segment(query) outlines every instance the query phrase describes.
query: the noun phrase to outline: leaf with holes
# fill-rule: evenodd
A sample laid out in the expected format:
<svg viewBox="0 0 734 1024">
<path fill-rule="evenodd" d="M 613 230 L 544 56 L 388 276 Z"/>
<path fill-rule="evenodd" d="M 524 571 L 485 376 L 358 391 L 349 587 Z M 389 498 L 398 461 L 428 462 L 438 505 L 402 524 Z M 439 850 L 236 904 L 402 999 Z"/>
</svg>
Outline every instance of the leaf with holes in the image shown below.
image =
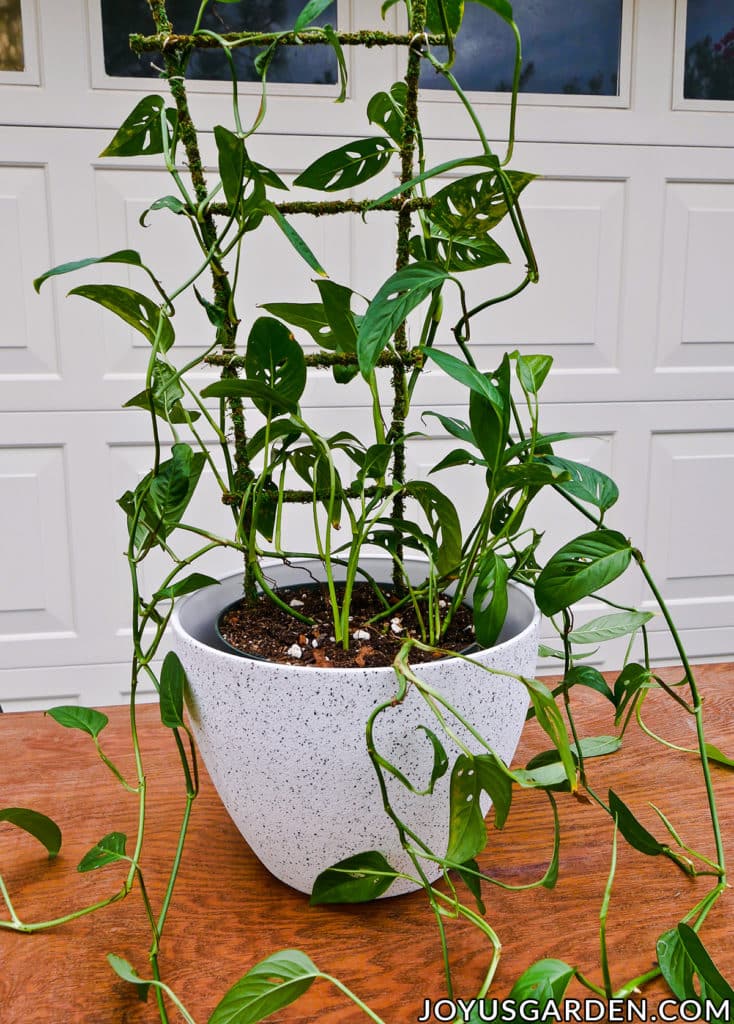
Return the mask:
<svg viewBox="0 0 734 1024">
<path fill-rule="evenodd" d="M 353 141 L 320 157 L 296 177 L 294 185 L 330 192 L 350 188 L 367 181 L 374 177 L 385 167 L 396 150 L 391 142 L 380 136 Z"/>
<path fill-rule="evenodd" d="M 152 95 L 142 98 L 117 131 L 108 145 L 100 154 L 101 157 L 126 157 L 144 155 L 152 155 L 164 152 L 162 132 L 162 115 L 164 108 L 164 101 L 160 96 Z M 177 121 L 176 109 L 166 107 L 165 116 L 170 134 L 175 132 Z"/>
<path fill-rule="evenodd" d="M 492 172 L 469 176 L 450 183 L 434 195 L 430 213 L 430 221 L 451 239 L 485 239 L 487 235 L 508 213 L 508 200 L 502 187 L 500 173 Z M 534 179 L 535 175 L 514 171 L 504 172 L 512 204 L 528 184 Z"/>
<path fill-rule="evenodd" d="M 577 537 L 554 554 L 542 571 L 536 582 L 535 597 L 540 610 L 547 615 L 552 615 L 599 590 L 620 576 L 627 569 L 632 557 L 632 549 L 629 541 L 619 532 L 603 529 Z"/>
<path fill-rule="evenodd" d="M 677 928 L 678 938 L 690 965 L 691 975 L 695 974 L 700 984 L 700 997 L 690 977 L 686 986 L 686 998 L 698 1001 L 701 1007 L 707 1006 L 719 1008 L 725 1003 L 729 1007 L 734 1006 L 734 990 L 718 970 L 698 935 L 688 924 L 681 922 Z M 724 1019 L 713 1014 L 710 1019 Z"/>
<path fill-rule="evenodd" d="M 311 905 L 343 903 L 358 903 L 371 901 L 386 892 L 398 874 L 379 851 L 368 851 L 342 860 L 319 874 L 314 883 L 310 901 Z"/>
<path fill-rule="evenodd" d="M 480 791 L 478 775 L 474 763 L 474 759 L 462 754 L 457 758 L 451 774 L 450 787 L 449 835 L 446 860 L 461 864 L 474 858 L 484 849 L 487 839 L 486 828 L 480 805 L 479 795 Z"/>
<path fill-rule="evenodd" d="M 158 348 L 165 353 L 171 348 L 175 339 L 174 329 L 169 318 L 163 315 L 159 306 L 146 296 L 132 289 L 121 286 L 88 284 L 72 289 L 68 295 L 78 295 L 98 304 L 114 313 L 140 333 L 153 345 L 158 338 Z"/>
<path fill-rule="evenodd" d="M 560 490 L 576 498 L 593 505 L 603 512 L 609 509 L 617 502 L 619 495 L 617 486 L 612 479 L 605 474 L 594 468 L 571 460 L 551 455 L 547 455 L 542 458 L 544 462 L 564 470 L 569 474 L 570 479 L 558 485 Z"/>
<path fill-rule="evenodd" d="M 449 275 L 444 269 L 432 263 L 423 262 L 411 264 L 394 273 L 378 290 L 360 324 L 357 339 L 357 348 L 360 370 L 364 377 L 368 378 L 376 365 L 380 356 L 400 326 L 411 312 L 433 292 L 441 287 Z"/>
<path fill-rule="evenodd" d="M 407 96 L 407 85 L 402 81 L 394 84 L 390 87 L 389 92 L 379 92 L 370 99 L 367 106 L 367 115 L 369 122 L 377 125 L 399 146 L 402 141 L 402 135 L 405 116 L 405 107 Z"/>
<path fill-rule="evenodd" d="M 306 386 L 306 365 L 303 351 L 290 332 L 280 321 L 267 317 L 260 317 L 254 323 L 248 338 L 245 359 L 245 369 L 248 382 L 257 382 L 278 395 L 278 402 L 264 401 L 253 395 L 253 402 L 260 412 L 269 418 L 285 410 L 288 406 L 296 408 Z"/>
</svg>

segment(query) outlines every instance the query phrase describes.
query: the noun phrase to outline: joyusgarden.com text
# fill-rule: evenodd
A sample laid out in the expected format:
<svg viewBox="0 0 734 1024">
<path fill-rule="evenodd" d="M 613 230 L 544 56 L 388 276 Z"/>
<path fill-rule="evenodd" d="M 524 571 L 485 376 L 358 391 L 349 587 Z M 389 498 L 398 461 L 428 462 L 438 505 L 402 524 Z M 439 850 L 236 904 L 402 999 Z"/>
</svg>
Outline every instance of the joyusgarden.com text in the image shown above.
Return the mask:
<svg viewBox="0 0 734 1024">
<path fill-rule="evenodd" d="M 690 999 L 682 1001 L 667 999 L 655 1002 L 644 999 L 567 999 L 561 1002 L 529 999 L 519 1000 L 511 999 L 443 999 L 434 1000 L 425 999 L 422 1010 L 416 1019 L 419 1024 L 434 1024 L 438 1022 L 457 1022 L 461 1024 L 506 1024 L 510 1022 L 578 1022 L 582 1024 L 644 1021 L 655 1022 L 732 1022 L 734 1009 L 730 1001 L 716 1002 L 709 1000 Z"/>
</svg>

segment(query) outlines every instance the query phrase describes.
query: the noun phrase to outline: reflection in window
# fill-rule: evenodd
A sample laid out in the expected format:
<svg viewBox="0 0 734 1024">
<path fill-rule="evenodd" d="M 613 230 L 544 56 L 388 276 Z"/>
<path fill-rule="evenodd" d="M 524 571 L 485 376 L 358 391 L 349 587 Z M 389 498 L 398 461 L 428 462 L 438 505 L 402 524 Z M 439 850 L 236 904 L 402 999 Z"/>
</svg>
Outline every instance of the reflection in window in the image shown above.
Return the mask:
<svg viewBox="0 0 734 1024">
<path fill-rule="evenodd" d="M 523 67 L 520 91 L 530 93 L 618 96 L 622 14 L 622 0 L 585 0 L 581 3 L 570 3 L 566 0 L 513 0 L 513 11 L 523 40 Z M 464 19 L 453 70 L 464 88 L 474 91 L 506 92 L 511 90 L 514 55 L 514 39 L 509 27 L 490 10 L 479 4 L 465 5 Z M 444 78 L 427 66 L 423 72 L 422 85 L 429 88 L 449 88 Z M 440 59 L 445 55 L 439 50 L 435 53 Z"/>
<path fill-rule="evenodd" d="M 158 74 L 155 64 L 161 66 L 161 59 L 155 54 L 146 54 L 139 59 L 129 51 L 128 36 L 132 31 L 150 35 L 155 31 L 147 0 L 101 0 L 105 68 L 108 75 L 120 77 L 152 77 Z M 245 4 L 211 3 L 200 26 L 221 34 L 236 31 L 279 31 L 291 28 L 304 5 L 304 0 L 250 0 Z M 336 59 L 330 47 L 305 45 L 298 47 L 280 47 L 270 65 L 268 78 L 270 82 L 328 84 L 336 83 Z M 224 55 L 217 50 L 201 50 L 192 52 L 186 77 L 200 79 L 229 80 L 231 76 L 229 65 Z M 185 33 L 193 28 L 202 0 L 168 0 L 166 7 L 175 31 Z M 252 63 L 259 50 L 249 47 L 232 50 L 239 79 L 243 81 L 260 80 Z M 336 1 L 313 24 L 336 23 Z"/>
<path fill-rule="evenodd" d="M 0 0 L 0 71 L 24 71 L 24 57 L 20 0 Z"/>
<path fill-rule="evenodd" d="M 731 5 L 720 0 L 689 0 L 687 5 L 684 97 L 689 99 L 734 100 L 734 10 Z"/>
</svg>

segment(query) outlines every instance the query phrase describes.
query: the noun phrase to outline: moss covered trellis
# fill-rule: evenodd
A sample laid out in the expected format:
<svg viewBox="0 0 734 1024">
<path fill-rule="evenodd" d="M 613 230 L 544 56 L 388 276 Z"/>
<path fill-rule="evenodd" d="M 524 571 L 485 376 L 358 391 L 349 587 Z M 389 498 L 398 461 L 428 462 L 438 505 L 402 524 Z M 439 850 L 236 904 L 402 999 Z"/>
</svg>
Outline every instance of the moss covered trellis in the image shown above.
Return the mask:
<svg viewBox="0 0 734 1024">
<path fill-rule="evenodd" d="M 338 44 L 368 48 L 394 46 L 407 49 L 405 113 L 399 149 L 401 185 L 408 183 L 414 176 L 418 123 L 418 93 L 422 50 L 425 45 L 446 45 L 446 36 L 425 34 L 427 0 L 415 0 L 412 6 L 411 21 L 407 34 L 378 31 L 332 32 L 311 28 L 298 33 L 243 32 L 220 34 L 177 34 L 167 12 L 166 0 L 148 0 L 157 33 L 146 36 L 134 33 L 130 38 L 131 49 L 138 55 L 154 52 L 163 55 L 164 71 L 178 114 L 178 129 L 198 203 L 202 205 L 201 230 L 205 245 L 211 252 L 211 276 L 216 305 L 228 313 L 217 333 L 218 351 L 207 356 L 205 362 L 222 368 L 222 378 L 236 377 L 245 359 L 235 351 L 238 326 L 229 275 L 222 262 L 214 220 L 215 216 L 228 216 L 232 212 L 227 204 L 207 203 L 208 191 L 197 133 L 190 111 L 185 81 L 186 58 L 193 48 L 207 49 L 244 46 L 267 47 Z M 377 203 L 371 200 L 300 201 L 274 204 L 281 214 L 313 216 L 363 214 L 367 208 L 397 215 L 395 270 L 408 265 L 413 211 L 430 207 L 431 199 L 408 195 Z M 391 369 L 392 405 L 386 438 L 393 444 L 393 481 L 401 486 L 406 480 L 405 419 L 408 401 L 407 371 L 422 367 L 422 353 L 410 350 L 404 322 L 394 336 L 394 353 L 383 353 L 377 365 Z M 234 433 L 234 489 L 223 500 L 239 510 L 244 490 L 252 475 L 248 450 L 248 437 L 242 399 L 228 398 Z M 358 366 L 357 354 L 318 352 L 305 354 L 307 367 Z M 314 490 L 288 489 L 281 496 L 285 502 L 312 502 Z M 398 489 L 393 500 L 393 517 L 400 522 L 405 516 L 405 495 Z M 255 579 L 247 578 L 244 590 L 252 597 L 256 591 Z M 396 562 L 395 585 L 401 587 L 400 574 Z M 246 513 L 242 522 L 248 532 L 251 524 Z"/>
</svg>

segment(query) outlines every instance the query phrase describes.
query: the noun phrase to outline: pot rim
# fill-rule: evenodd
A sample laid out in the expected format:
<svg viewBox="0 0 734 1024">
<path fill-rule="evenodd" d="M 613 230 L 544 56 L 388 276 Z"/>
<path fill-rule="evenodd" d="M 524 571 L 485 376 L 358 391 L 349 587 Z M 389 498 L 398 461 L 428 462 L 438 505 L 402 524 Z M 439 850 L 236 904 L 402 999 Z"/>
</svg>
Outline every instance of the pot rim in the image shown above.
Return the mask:
<svg viewBox="0 0 734 1024">
<path fill-rule="evenodd" d="M 176 602 L 170 622 L 170 626 L 176 635 L 200 650 L 237 663 L 247 662 L 267 666 L 269 671 L 283 672 L 284 674 L 321 672 L 326 673 L 340 672 L 365 674 L 394 673 L 393 666 L 379 666 L 326 668 L 318 666 L 283 663 L 260 658 L 250 658 L 245 654 L 235 653 L 217 648 L 196 638 L 182 625 L 180 617 L 185 606 L 200 594 L 201 589 L 185 596 Z M 490 648 L 479 648 L 464 658 L 471 660 L 486 651 L 501 652 L 520 642 L 537 629 L 542 614 L 535 602 L 532 588 L 511 579 L 509 586 L 523 595 L 530 601 L 533 611 L 531 620 L 522 630 Z M 242 570 L 238 569 L 217 578 L 220 584 L 242 575 Z M 435 665 L 459 659 L 460 651 L 429 663 Z M 303 562 L 318 562 L 318 558 L 290 559 L 290 564 L 295 566 Z M 370 560 L 389 562 L 388 558 L 382 559 L 378 556 L 369 556 Z M 268 561 L 267 567 L 281 565 L 280 560 Z M 223 605 L 216 614 L 217 619 L 227 605 Z M 410 559 L 417 562 L 422 560 Z"/>
</svg>

